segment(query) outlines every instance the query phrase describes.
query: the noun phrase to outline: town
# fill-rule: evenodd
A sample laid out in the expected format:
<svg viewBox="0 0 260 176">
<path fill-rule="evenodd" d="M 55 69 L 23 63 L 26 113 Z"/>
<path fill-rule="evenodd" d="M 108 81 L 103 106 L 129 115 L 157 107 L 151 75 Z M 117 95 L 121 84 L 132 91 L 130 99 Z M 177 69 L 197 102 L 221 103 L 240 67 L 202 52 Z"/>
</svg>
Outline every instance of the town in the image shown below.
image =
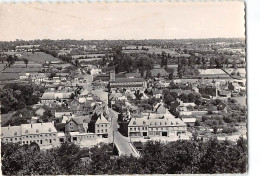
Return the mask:
<svg viewBox="0 0 260 176">
<path fill-rule="evenodd" d="M 1 135 L 2 147 L 11 143 L 23 146 L 37 146 L 43 151 L 50 151 L 62 146 L 72 144 L 80 148 L 76 150 L 88 149 L 87 153 L 77 159 L 85 166 L 94 161 L 99 152 L 108 150 L 109 158 L 132 157 L 131 162 L 136 163 L 139 158 L 153 159 L 147 153 L 155 146 L 154 150 L 164 150 L 162 146 L 174 145 L 176 149 L 184 147 L 183 142 L 195 141 L 199 144 L 206 143 L 213 145 L 214 140 L 228 142 L 222 145 L 235 147 L 247 138 L 247 107 L 245 39 L 217 39 L 151 40 L 33 40 L 29 41 L 19 40 L 11 42 L 0 42 L 0 91 L 1 113 Z M 150 166 L 150 172 L 143 170 L 142 172 L 134 169 L 124 173 L 169 173 L 168 171 L 160 172 L 151 170 L 159 168 Z M 185 172 L 174 165 L 171 171 L 175 173 L 194 173 L 187 165 Z M 236 172 L 245 172 L 246 164 L 242 163 L 239 171 L 229 170 L 220 170 L 225 173 Z M 97 169 L 89 174 L 104 174 L 106 169 Z M 58 172 L 55 174 L 85 174 L 87 172 L 79 173 L 70 171 L 64 172 Z M 110 161 L 101 157 L 102 162 Z M 196 173 L 209 173 L 201 170 Z M 215 148 L 221 152 L 222 148 Z M 247 162 L 245 155 L 243 162 Z M 238 160 L 234 156 L 232 161 Z M 126 158 L 124 162 L 131 161 Z M 189 149 L 196 151 L 201 149 Z M 139 165 L 135 167 L 143 167 Z"/>
</svg>

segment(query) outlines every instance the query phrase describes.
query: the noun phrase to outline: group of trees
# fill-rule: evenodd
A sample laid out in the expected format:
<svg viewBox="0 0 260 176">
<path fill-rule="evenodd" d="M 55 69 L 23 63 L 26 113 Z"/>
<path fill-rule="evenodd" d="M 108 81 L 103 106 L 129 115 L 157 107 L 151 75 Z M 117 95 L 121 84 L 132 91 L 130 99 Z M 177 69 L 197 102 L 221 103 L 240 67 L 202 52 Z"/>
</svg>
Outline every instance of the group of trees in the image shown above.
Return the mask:
<svg viewBox="0 0 260 176">
<path fill-rule="evenodd" d="M 0 90 L 1 111 L 1 113 L 5 113 L 4 114 L 14 110 L 21 109 L 27 106 L 29 106 L 35 104 L 39 101 L 39 98 L 40 94 L 35 94 L 35 90 L 33 85 L 26 85 L 12 84 L 8 84 L 4 86 L 2 90 Z"/>
<path fill-rule="evenodd" d="M 67 142 L 63 143 L 60 147 L 41 151 L 35 142 L 30 145 L 22 145 L 15 143 L 2 143 L 1 147 L 2 165 L 2 170 L 4 175 L 27 175 L 78 174 L 166 174 L 196 174 L 245 173 L 247 170 L 247 141 L 242 138 L 238 139 L 236 143 L 232 143 L 229 141 L 220 141 L 212 138 L 208 141 L 204 142 L 195 138 L 191 140 L 179 140 L 174 142 L 164 143 L 157 141 L 149 141 L 143 145 L 143 149 L 139 158 L 131 156 L 117 156 L 113 155 L 113 149 L 111 145 L 101 144 L 92 148 L 80 148 L 75 144 Z"/>
</svg>

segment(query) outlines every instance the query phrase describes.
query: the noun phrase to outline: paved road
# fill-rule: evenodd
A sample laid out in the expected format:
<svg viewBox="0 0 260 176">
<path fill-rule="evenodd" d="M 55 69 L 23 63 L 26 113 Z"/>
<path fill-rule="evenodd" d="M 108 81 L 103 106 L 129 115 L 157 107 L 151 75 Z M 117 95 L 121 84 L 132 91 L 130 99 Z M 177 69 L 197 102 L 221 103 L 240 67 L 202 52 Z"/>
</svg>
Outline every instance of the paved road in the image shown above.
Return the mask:
<svg viewBox="0 0 260 176">
<path fill-rule="evenodd" d="M 118 125 L 117 120 L 118 116 L 117 112 L 116 112 L 110 108 L 109 107 L 109 111 L 111 119 L 110 118 L 111 124 L 111 132 L 112 136 L 111 137 L 113 141 L 113 137 L 114 135 L 114 140 L 115 144 L 118 148 L 119 151 L 121 151 L 121 155 L 125 155 L 130 156 L 132 154 L 133 156 L 137 156 L 137 155 L 132 149 L 130 145 L 130 142 L 128 138 L 122 135 L 121 134 L 118 130 Z M 114 134 L 113 136 L 113 132 L 114 130 Z"/>
</svg>

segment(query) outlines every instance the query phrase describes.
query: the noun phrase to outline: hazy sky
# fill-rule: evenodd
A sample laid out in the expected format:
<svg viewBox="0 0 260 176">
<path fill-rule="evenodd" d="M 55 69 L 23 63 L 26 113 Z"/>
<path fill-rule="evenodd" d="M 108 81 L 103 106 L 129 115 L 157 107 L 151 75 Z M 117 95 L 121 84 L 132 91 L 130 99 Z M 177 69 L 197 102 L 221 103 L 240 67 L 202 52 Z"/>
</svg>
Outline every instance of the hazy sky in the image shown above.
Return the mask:
<svg viewBox="0 0 260 176">
<path fill-rule="evenodd" d="M 168 39 L 191 38 L 244 37 L 245 30 L 244 26 L 245 22 L 244 17 L 244 2 L 228 2 L 175 2 L 131 3 L 84 3 L 62 4 L 22 4 L 10 5 L 4 4 L 0 5 L 0 41 L 6 41 L 20 39 L 28 40 L 33 39 L 84 39 L 88 40 L 95 39 Z"/>
</svg>

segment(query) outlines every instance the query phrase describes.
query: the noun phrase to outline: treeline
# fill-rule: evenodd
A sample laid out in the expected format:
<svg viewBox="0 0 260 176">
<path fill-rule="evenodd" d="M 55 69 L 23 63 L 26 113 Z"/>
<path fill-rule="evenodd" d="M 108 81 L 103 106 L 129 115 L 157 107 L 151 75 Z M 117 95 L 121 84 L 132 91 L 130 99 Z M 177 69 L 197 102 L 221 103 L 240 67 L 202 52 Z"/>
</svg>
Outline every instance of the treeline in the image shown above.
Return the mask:
<svg viewBox="0 0 260 176">
<path fill-rule="evenodd" d="M 92 148 L 80 148 L 74 144 L 66 142 L 59 147 L 46 150 L 39 150 L 38 146 L 34 143 L 29 146 L 10 143 L 6 144 L 2 143 L 2 170 L 4 175 L 26 175 L 79 174 L 139 174 L 205 174 L 228 173 L 245 173 L 247 170 L 247 141 L 241 137 L 235 144 L 229 141 L 219 141 L 213 138 L 205 142 L 193 138 L 193 140 L 180 140 L 168 143 L 164 143 L 157 141 L 150 141 L 143 145 L 143 150 L 140 157 L 136 158 L 132 156 L 122 156 L 118 157 L 112 154 L 112 146 L 104 144 L 99 145 Z"/>
<path fill-rule="evenodd" d="M 43 94 L 44 89 L 39 87 L 28 84 L 24 85 L 14 84 L 7 84 L 1 89 L 0 90 L 1 113 L 3 113 L 4 114 L 10 112 L 8 111 L 12 111 L 24 108 L 31 105 L 36 104 L 38 103 L 40 99 L 39 98 L 41 94 L 42 92 Z"/>
</svg>

